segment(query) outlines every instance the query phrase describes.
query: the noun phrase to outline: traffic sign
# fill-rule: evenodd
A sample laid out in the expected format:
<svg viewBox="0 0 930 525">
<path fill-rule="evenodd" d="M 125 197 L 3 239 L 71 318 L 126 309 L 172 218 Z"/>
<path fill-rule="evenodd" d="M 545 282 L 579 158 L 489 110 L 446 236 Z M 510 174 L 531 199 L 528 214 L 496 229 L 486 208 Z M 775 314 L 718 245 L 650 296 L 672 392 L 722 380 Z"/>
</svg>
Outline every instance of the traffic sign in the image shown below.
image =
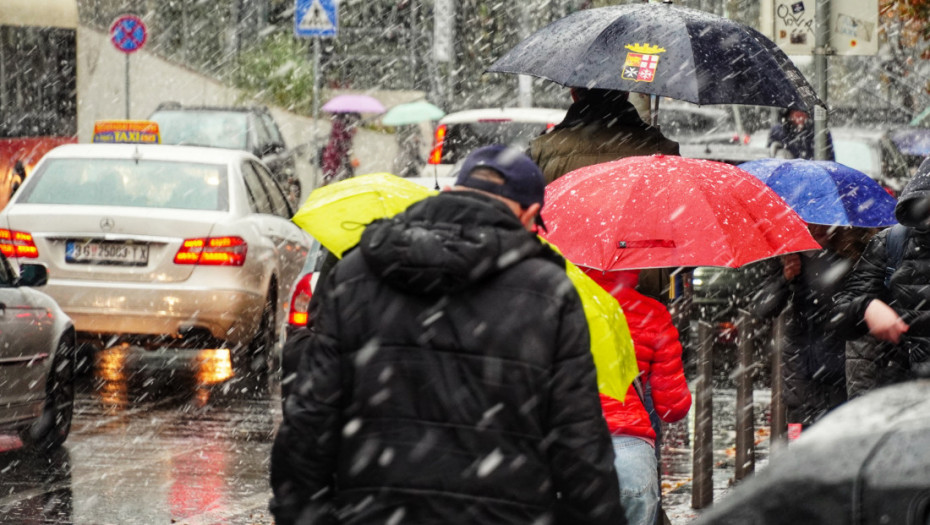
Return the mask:
<svg viewBox="0 0 930 525">
<path fill-rule="evenodd" d="M 112 24 L 109 32 L 111 41 L 116 48 L 122 52 L 128 54 L 135 52 L 142 48 L 147 38 L 147 30 L 143 21 L 138 17 L 134 15 L 120 15 Z"/>
<path fill-rule="evenodd" d="M 337 0 L 296 0 L 295 21 L 295 34 L 299 37 L 333 37 L 337 35 L 338 18 Z"/>
</svg>

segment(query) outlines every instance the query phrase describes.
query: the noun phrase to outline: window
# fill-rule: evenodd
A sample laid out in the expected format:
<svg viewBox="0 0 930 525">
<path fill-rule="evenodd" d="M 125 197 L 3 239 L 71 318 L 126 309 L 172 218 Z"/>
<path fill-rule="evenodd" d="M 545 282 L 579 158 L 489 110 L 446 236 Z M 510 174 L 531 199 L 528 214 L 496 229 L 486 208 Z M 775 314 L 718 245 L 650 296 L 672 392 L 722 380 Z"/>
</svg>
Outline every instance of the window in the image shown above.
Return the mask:
<svg viewBox="0 0 930 525">
<path fill-rule="evenodd" d="M 263 185 L 271 202 L 272 209 L 272 213 L 288 220 L 291 216 L 292 212 L 282 191 L 266 168 L 260 164 L 250 163 L 257 174 L 259 179 Z"/>
<path fill-rule="evenodd" d="M 264 124 L 272 143 L 284 147 L 284 140 L 278 128 L 269 113 L 263 112 L 260 115 L 261 119 Z"/>
<path fill-rule="evenodd" d="M 248 161 L 244 161 L 241 167 L 245 184 L 249 195 L 250 204 L 253 212 L 264 214 L 273 214 L 272 207 L 267 194 L 252 163 Z"/>
<path fill-rule="evenodd" d="M 444 143 L 441 162 L 445 164 L 453 164 L 466 157 L 469 152 L 478 147 L 494 144 L 508 144 L 522 150 L 528 145 L 531 140 L 546 131 L 547 124 L 535 122 L 499 121 L 474 122 L 455 124 L 448 124 L 447 134 Z"/>
<path fill-rule="evenodd" d="M 256 137 L 256 142 L 254 154 L 260 157 L 268 153 L 268 149 L 272 141 L 269 133 L 266 128 L 265 124 L 261 119 L 254 115 L 251 120 Z"/>
<path fill-rule="evenodd" d="M 105 206 L 123 206 L 149 208 L 168 208 L 224 211 L 228 210 L 228 190 L 226 169 L 224 165 L 169 161 L 156 161 L 120 159 L 56 158 L 47 161 L 41 170 L 31 176 L 36 179 L 34 183 L 25 187 L 19 202 L 33 204 L 67 204 Z"/>
<path fill-rule="evenodd" d="M 233 111 L 162 110 L 152 115 L 150 119 L 158 123 L 163 144 L 192 145 L 246 150 L 247 146 L 248 133 L 247 126 L 247 114 L 243 112 Z"/>
</svg>

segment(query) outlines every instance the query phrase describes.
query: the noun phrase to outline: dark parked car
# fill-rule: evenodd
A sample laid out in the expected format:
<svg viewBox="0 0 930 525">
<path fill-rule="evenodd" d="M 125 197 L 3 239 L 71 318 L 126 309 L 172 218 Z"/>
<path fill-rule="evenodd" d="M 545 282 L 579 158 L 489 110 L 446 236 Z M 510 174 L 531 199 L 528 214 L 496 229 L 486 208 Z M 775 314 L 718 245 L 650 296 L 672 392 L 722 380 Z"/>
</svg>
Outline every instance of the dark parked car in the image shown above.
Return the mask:
<svg viewBox="0 0 930 525">
<path fill-rule="evenodd" d="M 158 123 L 162 144 L 203 146 L 245 150 L 260 158 L 268 167 L 287 195 L 293 208 L 298 207 L 301 194 L 301 185 L 295 168 L 295 152 L 287 147 L 280 130 L 266 106 L 232 107 L 216 106 L 184 106 L 175 102 L 166 102 L 159 105 L 148 119 Z"/>
<path fill-rule="evenodd" d="M 73 415 L 75 356 L 76 341 L 72 321 L 49 295 L 32 287 L 43 287 L 49 278 L 46 266 L 34 264 L 21 264 L 17 275 L 5 255 L 29 249 L 24 243 L 26 239 L 13 235 L 6 229 L 0 229 L 0 435 L 10 431 L 18 433 L 24 445 L 30 450 L 46 454 L 61 446 L 69 434 Z"/>
</svg>

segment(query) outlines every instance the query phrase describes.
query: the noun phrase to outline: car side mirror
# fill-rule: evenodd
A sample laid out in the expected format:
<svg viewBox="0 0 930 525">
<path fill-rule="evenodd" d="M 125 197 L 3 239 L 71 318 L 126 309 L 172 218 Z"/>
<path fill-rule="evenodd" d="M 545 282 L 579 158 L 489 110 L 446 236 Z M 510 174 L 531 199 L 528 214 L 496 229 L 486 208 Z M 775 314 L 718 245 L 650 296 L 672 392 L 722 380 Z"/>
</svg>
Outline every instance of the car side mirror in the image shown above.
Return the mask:
<svg viewBox="0 0 930 525">
<path fill-rule="evenodd" d="M 20 266 L 19 278 L 15 281 L 15 286 L 38 287 L 44 286 L 48 280 L 48 271 L 45 265 L 39 264 L 24 264 Z"/>
</svg>

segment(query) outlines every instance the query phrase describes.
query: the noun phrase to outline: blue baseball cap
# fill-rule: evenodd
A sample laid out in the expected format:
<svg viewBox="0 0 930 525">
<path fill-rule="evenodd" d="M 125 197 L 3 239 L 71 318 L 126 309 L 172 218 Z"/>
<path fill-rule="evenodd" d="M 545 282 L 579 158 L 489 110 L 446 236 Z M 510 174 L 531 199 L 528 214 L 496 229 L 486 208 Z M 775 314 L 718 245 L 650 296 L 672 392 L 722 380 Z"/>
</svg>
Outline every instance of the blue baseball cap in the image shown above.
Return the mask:
<svg viewBox="0 0 930 525">
<path fill-rule="evenodd" d="M 514 201 L 526 208 L 535 203 L 544 205 L 545 181 L 541 170 L 527 155 L 516 149 L 501 145 L 492 145 L 474 149 L 465 159 L 456 179 L 455 185 L 476 189 L 501 196 Z M 505 180 L 504 184 L 499 184 L 489 181 L 470 177 L 471 173 L 477 168 L 489 168 L 499 173 Z"/>
</svg>

